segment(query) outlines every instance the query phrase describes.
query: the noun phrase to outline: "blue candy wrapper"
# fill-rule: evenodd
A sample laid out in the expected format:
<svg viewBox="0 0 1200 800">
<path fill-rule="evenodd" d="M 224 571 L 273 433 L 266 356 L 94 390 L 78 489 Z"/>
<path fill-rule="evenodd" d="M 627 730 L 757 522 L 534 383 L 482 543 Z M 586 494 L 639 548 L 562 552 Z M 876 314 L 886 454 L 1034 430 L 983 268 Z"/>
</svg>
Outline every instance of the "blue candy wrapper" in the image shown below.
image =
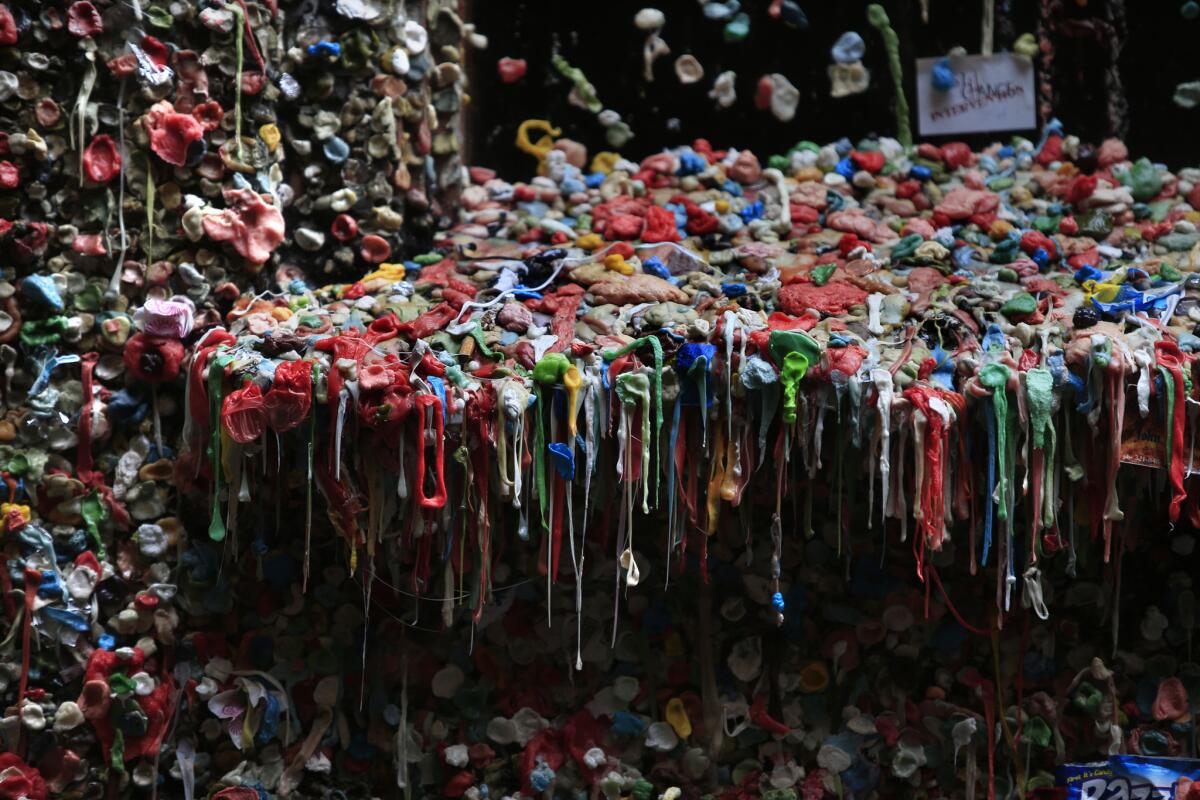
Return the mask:
<svg viewBox="0 0 1200 800">
<path fill-rule="evenodd" d="M 1168 800 L 1186 800 L 1192 783 L 1200 780 L 1200 760 L 1192 759 L 1153 757 L 1128 755 L 1110 757 L 1109 766 L 1117 775 L 1127 777 L 1131 786 L 1148 786 L 1152 789 L 1149 794 L 1143 795 L 1130 794 L 1131 799 L 1142 796 L 1149 798 L 1164 798 Z"/>
<path fill-rule="evenodd" d="M 1117 798 L 1130 798 L 1130 784 L 1127 778 L 1116 775 L 1106 762 L 1070 764 L 1060 765 L 1056 771 L 1056 784 L 1066 789 L 1065 800 L 1117 800 Z"/>
<path fill-rule="evenodd" d="M 1200 760 L 1135 756 L 1114 756 L 1105 762 L 1061 765 L 1056 771 L 1057 785 L 1066 789 L 1066 800 L 1185 800 L 1192 781 L 1200 781 Z"/>
</svg>

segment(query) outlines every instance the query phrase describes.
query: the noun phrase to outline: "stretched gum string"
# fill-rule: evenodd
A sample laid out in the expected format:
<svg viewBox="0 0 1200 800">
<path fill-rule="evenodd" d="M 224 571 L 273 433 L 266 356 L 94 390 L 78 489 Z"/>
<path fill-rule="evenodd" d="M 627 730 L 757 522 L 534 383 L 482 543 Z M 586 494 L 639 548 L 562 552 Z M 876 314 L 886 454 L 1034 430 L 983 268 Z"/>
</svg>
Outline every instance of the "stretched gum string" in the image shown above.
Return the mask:
<svg viewBox="0 0 1200 800">
<path fill-rule="evenodd" d="M 905 424 L 898 427 L 899 438 L 896 468 L 893 472 L 894 480 L 891 492 L 891 496 L 893 503 L 893 518 L 899 519 L 901 535 L 900 542 L 907 541 L 907 527 L 908 523 L 907 502 L 904 489 L 906 485 L 906 477 L 905 468 L 907 461 L 906 457 L 910 431 L 910 427 Z"/>
<path fill-rule="evenodd" d="M 643 513 L 649 513 L 649 480 L 651 448 L 650 419 L 650 394 L 648 377 L 641 373 L 627 373 L 620 376 L 618 380 L 620 386 L 628 387 L 628 391 L 641 407 L 641 434 L 642 440 L 640 446 L 641 475 L 643 486 L 643 501 L 642 505 Z M 627 406 L 635 404 L 623 401 L 622 405 Z"/>
<path fill-rule="evenodd" d="M 543 524 L 546 530 L 539 546 L 539 574 L 546 576 L 546 605 L 548 626 L 552 624 L 552 601 L 551 586 L 557 576 L 558 554 L 561 543 L 561 530 L 559 478 L 556 468 L 549 471 L 549 490 L 544 485 L 540 491 L 548 491 L 549 497 L 548 501 L 550 514 L 548 522 L 543 512 Z M 559 426 L 554 401 L 553 389 L 550 389 L 550 434 L 553 438 Z M 549 445 L 542 443 L 539 448 L 549 449 Z M 545 470 L 544 459 L 540 469 Z"/>
<path fill-rule="evenodd" d="M 708 424 L 707 375 L 708 369 L 707 364 L 708 360 L 706 355 L 698 355 L 689 369 L 689 376 L 694 377 L 697 383 L 697 389 L 700 399 L 699 412 L 702 430 L 702 445 L 706 450 L 708 445 Z"/>
<path fill-rule="evenodd" d="M 95 352 L 84 355 L 82 359 L 81 376 L 83 403 L 80 411 L 77 456 L 77 474 L 91 473 L 93 463 L 92 459 L 91 442 L 93 395 L 93 371 L 99 356 Z"/>
<path fill-rule="evenodd" d="M 979 686 L 984 712 L 986 726 L 988 769 L 988 800 L 996 800 L 995 780 L 995 706 L 994 687 L 990 681 L 984 680 Z"/>
<path fill-rule="evenodd" d="M 655 424 L 655 438 L 650 447 L 657 453 L 657 443 L 663 423 L 662 396 L 662 377 L 663 355 L 661 342 L 654 336 L 647 336 L 636 340 L 616 350 L 605 351 L 601 354 L 607 360 L 614 360 L 630 353 L 643 345 L 649 345 L 653 351 L 655 376 L 654 383 Z M 655 505 L 657 508 L 661 470 L 656 470 L 655 497 Z"/>
<path fill-rule="evenodd" d="M 551 538 L 550 567 L 550 576 L 553 581 L 557 581 L 562 550 L 562 541 L 564 522 L 564 517 L 566 510 L 567 481 L 555 470 L 552 475 L 552 493 Z"/>
<path fill-rule="evenodd" d="M 929 536 L 926 529 L 927 509 L 927 483 L 926 475 L 929 449 L 925 444 L 926 438 L 925 434 L 930 425 L 928 418 L 918 409 L 914 408 L 912 416 L 914 436 L 914 486 L 916 490 L 914 501 L 914 518 L 916 526 L 911 544 L 918 579 L 926 584 L 926 615 L 928 611 L 929 587 L 924 572 L 927 560 L 926 545 Z"/>
<path fill-rule="evenodd" d="M 306 592 L 310 573 L 311 557 L 311 542 L 313 499 L 314 469 L 316 425 L 316 414 L 312 413 L 309 418 L 309 426 L 306 447 L 306 495 L 303 574 L 302 579 L 302 593 Z M 316 366 L 315 361 L 313 365 L 314 379 L 314 387 L 316 382 Z"/>
<path fill-rule="evenodd" d="M 1042 489 L 1045 470 L 1045 451 L 1041 448 L 1034 448 L 1031 455 L 1033 484 L 1031 492 L 1031 510 L 1030 545 L 1029 552 L 1031 565 L 1037 563 L 1039 547 L 1039 536 L 1041 529 L 1041 513 Z"/>
<path fill-rule="evenodd" d="M 240 5 L 231 9 L 237 20 L 237 32 L 235 40 L 236 61 L 235 76 L 235 107 L 234 111 L 235 121 L 235 143 L 238 161 L 242 161 L 244 157 L 244 151 L 241 134 L 242 128 L 242 80 L 244 68 L 244 42 L 246 38 L 246 28 L 248 24 L 244 7 L 238 0 Z"/>
<path fill-rule="evenodd" d="M 694 482 L 695 470 L 691 468 L 687 459 L 688 429 L 686 417 L 679 413 L 677 422 L 679 430 L 674 439 L 673 457 L 677 490 L 683 500 L 688 520 L 694 525 L 697 518 L 695 501 Z"/>
<path fill-rule="evenodd" d="M 705 499 L 706 523 L 705 532 L 709 537 L 716 533 L 719 520 L 720 501 L 719 494 L 719 485 L 724 473 L 725 443 L 725 433 L 723 428 L 717 428 L 714 454 L 709 463 L 709 474 Z"/>
<path fill-rule="evenodd" d="M 1032 539 L 1030 553 L 1032 563 L 1036 563 L 1040 540 L 1039 534 L 1044 523 L 1047 528 L 1053 523 L 1045 519 L 1042 506 L 1049 490 L 1046 465 L 1049 454 L 1049 463 L 1053 465 L 1055 438 L 1056 434 L 1050 422 L 1052 377 L 1048 369 L 1038 367 L 1028 370 L 1025 381 L 1031 425 L 1030 442 L 1032 447 L 1033 485 L 1031 506 L 1033 515 L 1031 531 Z"/>
<path fill-rule="evenodd" d="M 1166 459 L 1172 491 L 1172 496 L 1169 507 L 1169 520 L 1174 524 L 1179 518 L 1183 502 L 1187 496 L 1183 483 L 1184 479 L 1184 437 L 1186 397 L 1182 373 L 1180 368 L 1178 348 L 1172 343 L 1160 341 L 1155 345 L 1159 371 L 1162 373 L 1167 401 L 1167 417 L 1170 427 L 1169 434 L 1166 438 Z"/>
<path fill-rule="evenodd" d="M 731 311 L 725 311 L 722 315 L 722 323 L 725 352 L 726 402 L 726 418 L 727 436 L 732 438 L 733 412 L 733 394 L 732 390 L 733 366 L 733 354 L 734 336 L 737 325 L 737 316 Z M 706 406 L 701 407 L 702 414 L 706 412 Z M 706 384 L 708 379 L 702 376 Z"/>
<path fill-rule="evenodd" d="M 534 407 L 535 423 L 533 453 L 534 487 L 537 495 L 541 522 L 543 529 L 549 528 L 546 512 L 548 500 L 546 488 L 545 461 L 546 441 L 545 443 L 543 390 L 540 385 L 535 384 L 534 393 L 536 400 Z"/>
<path fill-rule="evenodd" d="M 27 567 L 24 571 L 24 616 L 22 622 L 22 657 L 20 678 L 18 690 L 17 708 L 19 715 L 26 698 L 30 668 L 31 651 L 30 644 L 34 607 L 41 576 L 37 570 Z"/>
<path fill-rule="evenodd" d="M 153 176 L 153 166 L 152 159 L 147 155 L 146 170 L 145 203 L 146 207 L 146 238 L 147 242 L 145 250 L 147 261 L 147 269 L 151 267 L 152 253 L 154 241 L 154 213 L 156 192 Z"/>
<path fill-rule="evenodd" d="M 419 394 L 414 397 L 415 406 L 419 413 L 417 431 L 417 477 L 416 484 L 418 505 L 425 509 L 436 509 L 444 507 L 447 501 L 446 487 L 444 476 L 444 423 L 442 406 L 439 398 L 431 394 Z M 426 408 L 432 408 L 433 425 L 435 434 L 435 489 L 432 495 L 425 494 L 426 460 L 426 451 L 428 446 L 425 442 L 425 413 Z"/>
<path fill-rule="evenodd" d="M 735 506 L 742 504 L 742 493 L 745 488 L 745 483 L 749 476 L 742 464 L 746 455 L 746 449 L 751 446 L 746 441 L 746 428 L 744 420 L 739 427 L 739 434 L 727 441 L 726 446 L 728 450 L 725 457 L 725 479 L 721 481 L 721 499 L 727 500 Z"/>
<path fill-rule="evenodd" d="M 1036 511 L 1042 515 L 1042 526 L 1051 530 L 1057 526 L 1056 511 L 1056 504 L 1058 480 L 1056 464 L 1057 450 L 1057 431 L 1050 425 L 1047 445 L 1045 449 L 1045 467 L 1042 474 L 1042 507 Z"/>
<path fill-rule="evenodd" d="M 926 445 L 927 434 L 932 424 L 929 418 L 927 403 L 919 405 L 910 397 L 914 407 L 911 416 L 915 457 L 913 463 L 914 468 L 913 483 L 915 492 L 914 503 L 914 516 L 917 526 L 917 535 L 914 539 L 914 548 L 918 540 L 923 541 L 927 535 L 927 518 L 930 514 L 928 507 L 928 452 L 930 448 Z M 923 559 L 917 558 L 916 563 L 918 577 L 923 579 Z"/>
<path fill-rule="evenodd" d="M 477 457 L 480 462 L 476 471 L 476 478 L 479 482 L 479 495 L 480 500 L 479 523 L 477 537 L 477 548 L 479 560 L 479 576 L 477 605 L 473 617 L 474 624 L 479 624 L 491 591 L 491 527 L 487 507 L 489 495 L 489 479 L 490 475 L 489 450 L 487 446 L 477 447 Z M 481 442 L 486 442 L 488 422 L 485 416 L 479 420 Z"/>
<path fill-rule="evenodd" d="M 573 365 L 563 375 L 562 382 L 567 392 L 567 420 L 569 440 L 569 446 L 574 449 L 577 432 L 577 420 L 576 415 L 578 404 L 579 391 L 582 384 L 582 377 L 578 368 Z"/>
<path fill-rule="evenodd" d="M 220 510 L 221 460 L 221 439 L 222 427 L 217 423 L 224 396 L 223 386 L 224 358 L 219 357 L 212 360 L 208 369 L 209 419 L 212 424 L 212 430 L 210 441 L 213 481 L 212 519 L 209 528 L 209 537 L 215 541 L 223 541 L 226 535 L 226 531 Z"/>
<path fill-rule="evenodd" d="M 985 423 L 987 434 L 987 446 L 988 450 L 986 468 L 987 477 L 986 482 L 986 491 L 983 497 L 984 513 L 983 539 L 979 562 L 979 566 L 986 566 L 991 547 L 993 535 L 994 497 L 994 490 L 996 466 L 996 422 L 994 414 L 985 415 Z M 994 403 L 994 398 L 985 398 L 984 403 Z"/>
<path fill-rule="evenodd" d="M 1012 753 L 1013 763 L 1017 772 L 1018 785 L 1025 785 L 1025 780 L 1023 763 L 1019 756 L 1018 746 L 1008 721 L 1007 714 L 1001 714 L 999 722 L 1005 739 Z M 994 671 L 997 681 L 996 688 L 997 700 L 1002 704 L 1004 692 L 1000 691 L 999 682 L 1003 673 L 1000 668 L 999 633 L 1000 629 L 998 620 L 991 633 L 991 639 Z"/>
<path fill-rule="evenodd" d="M 736 477 L 737 467 L 740 461 L 740 450 L 737 438 L 731 435 L 727 435 L 726 443 L 725 468 L 721 479 L 720 490 L 721 499 L 730 502 L 735 501 L 737 496 Z"/>
<path fill-rule="evenodd" d="M 1007 461 L 1008 465 L 1007 482 L 1008 490 L 1001 499 L 1006 509 L 1005 528 L 1005 571 L 1003 583 L 1004 591 L 1004 610 L 1008 611 L 1011 607 L 1012 592 L 1017 582 L 1014 560 L 1015 548 L 1015 507 L 1017 490 L 1016 475 L 1018 438 L 1016 434 L 1016 419 L 1009 414 L 1006 418 Z M 1002 627 L 1004 620 L 1002 616 L 997 623 Z M 1017 392 L 1018 402 L 1023 395 Z"/>
<path fill-rule="evenodd" d="M 639 447 L 641 466 L 642 490 L 643 499 L 642 508 L 644 514 L 649 514 L 649 491 L 651 450 L 650 441 L 650 426 L 648 408 L 649 402 L 648 387 L 642 393 L 641 436 L 642 440 Z"/>
<path fill-rule="evenodd" d="M 895 95 L 895 110 L 897 129 L 897 138 L 905 149 L 910 149 L 913 145 L 911 126 L 909 119 L 909 109 L 903 86 L 903 72 L 900 59 L 899 40 L 898 36 L 892 27 L 886 11 L 881 4 L 872 4 L 867 8 L 868 22 L 879 31 L 883 39 L 888 60 L 888 67 L 892 78 Z"/>
<path fill-rule="evenodd" d="M 880 423 L 878 427 L 880 441 L 879 452 L 879 468 L 881 479 L 881 523 L 885 526 L 890 497 L 890 443 L 891 411 L 893 395 L 892 373 L 882 369 L 873 369 L 871 375 L 876 386 L 877 396 L 877 407 Z"/>
<path fill-rule="evenodd" d="M 942 415 L 931 406 L 930 390 L 926 387 L 915 387 L 904 394 L 924 416 L 926 420 L 923 473 L 926 479 L 918 484 L 921 488 L 921 524 L 926 539 L 936 549 L 940 548 L 944 529 L 945 510 L 944 506 L 943 469 L 946 427 Z"/>
<path fill-rule="evenodd" d="M 260 70 L 265 72 L 266 66 L 264 57 L 258 47 L 253 28 L 249 20 L 245 0 L 236 0 L 243 11 L 244 33 L 244 40 L 250 43 L 251 54 L 259 66 Z M 268 0 L 269 5 L 272 0 Z"/>
<path fill-rule="evenodd" d="M 494 440 L 497 456 L 497 471 L 501 496 L 506 496 L 506 488 L 507 495 L 511 496 L 513 483 L 508 472 L 508 450 L 505 413 L 504 409 L 502 391 L 496 389 L 497 399 L 496 417 L 494 429 Z"/>
<path fill-rule="evenodd" d="M 979 375 L 979 380 L 982 385 L 992 390 L 992 401 L 995 420 L 996 442 L 995 452 L 999 471 L 999 484 L 998 491 L 1000 499 L 997 517 L 1002 520 L 1008 519 L 1007 499 L 1008 489 L 1007 450 L 1007 418 L 1008 414 L 1007 385 L 1010 374 L 1009 368 L 1003 364 L 993 363 L 984 366 Z"/>
<path fill-rule="evenodd" d="M 1107 459 L 1108 481 L 1108 490 L 1103 519 L 1103 527 L 1105 542 L 1105 562 L 1107 563 L 1111 555 L 1112 533 L 1112 522 L 1124 520 L 1124 514 L 1120 508 L 1116 488 L 1119 467 L 1125 405 L 1125 397 L 1123 389 L 1123 375 L 1114 353 L 1114 360 L 1118 365 L 1117 369 L 1106 368 L 1104 375 L 1107 386 L 1106 394 L 1110 407 L 1109 422 L 1112 427 Z"/>
<path fill-rule="evenodd" d="M 672 419 L 668 436 L 667 461 L 668 506 L 667 513 L 667 566 L 665 579 L 669 584 L 670 576 L 670 558 L 674 545 L 675 525 L 678 491 L 676 484 L 677 472 L 677 464 L 676 453 L 681 415 L 681 398 L 677 396 L 673 405 Z"/>
</svg>

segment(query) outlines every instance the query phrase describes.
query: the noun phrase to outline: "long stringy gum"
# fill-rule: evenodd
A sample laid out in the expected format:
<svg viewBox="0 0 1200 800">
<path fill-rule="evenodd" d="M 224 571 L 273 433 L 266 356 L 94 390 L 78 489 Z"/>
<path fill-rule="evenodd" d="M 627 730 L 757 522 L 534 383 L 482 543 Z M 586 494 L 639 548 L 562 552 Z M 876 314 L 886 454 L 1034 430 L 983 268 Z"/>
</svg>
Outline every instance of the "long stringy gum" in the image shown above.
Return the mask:
<svg viewBox="0 0 1200 800">
<path fill-rule="evenodd" d="M 897 138 L 905 148 L 911 148 L 913 143 L 908 104 L 903 88 L 903 71 L 900 58 L 898 35 L 892 27 L 886 10 L 880 4 L 871 4 L 866 11 L 869 23 L 879 31 L 883 39 L 888 58 L 889 71 L 892 78 L 895 95 L 895 110 L 897 130 Z"/>
</svg>

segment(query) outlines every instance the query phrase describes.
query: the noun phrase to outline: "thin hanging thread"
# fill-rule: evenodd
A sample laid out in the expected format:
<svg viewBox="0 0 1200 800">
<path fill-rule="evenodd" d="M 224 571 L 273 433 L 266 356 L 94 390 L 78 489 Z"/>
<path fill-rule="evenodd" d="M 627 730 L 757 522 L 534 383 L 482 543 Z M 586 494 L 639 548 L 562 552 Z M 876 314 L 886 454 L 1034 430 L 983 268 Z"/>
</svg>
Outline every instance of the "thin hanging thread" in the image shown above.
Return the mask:
<svg viewBox="0 0 1200 800">
<path fill-rule="evenodd" d="M 244 157 L 242 137 L 242 82 L 244 66 L 244 51 L 245 25 L 246 19 L 244 7 L 236 7 L 231 10 L 238 18 L 237 33 L 235 38 L 236 48 L 235 106 L 235 139 L 237 156 L 239 161 L 243 161 Z"/>
<path fill-rule="evenodd" d="M 146 218 L 147 224 L 145 253 L 147 270 L 151 267 L 152 258 L 154 227 L 154 210 L 156 193 L 152 170 L 153 166 L 151 160 L 147 156 L 146 169 Z"/>
<path fill-rule="evenodd" d="M 120 249 L 109 285 L 109 292 L 114 294 L 119 291 L 121 275 L 128 245 L 124 213 L 124 207 L 127 155 L 125 151 L 125 139 L 124 135 L 125 125 L 124 98 L 128 77 L 122 79 L 118 89 L 118 153 L 121 160 L 120 166 L 118 196 L 118 218 L 120 237 Z"/>
</svg>

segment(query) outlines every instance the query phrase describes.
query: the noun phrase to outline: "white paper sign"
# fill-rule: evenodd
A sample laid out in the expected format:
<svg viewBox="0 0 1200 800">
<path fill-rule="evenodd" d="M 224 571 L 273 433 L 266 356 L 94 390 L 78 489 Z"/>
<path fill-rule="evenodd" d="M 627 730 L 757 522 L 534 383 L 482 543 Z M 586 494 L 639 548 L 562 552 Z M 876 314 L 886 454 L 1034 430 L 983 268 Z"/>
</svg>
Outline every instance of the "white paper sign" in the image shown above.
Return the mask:
<svg viewBox="0 0 1200 800">
<path fill-rule="evenodd" d="M 948 60 L 955 77 L 955 87 L 942 91 L 933 86 L 932 69 L 942 58 L 917 59 L 917 83 L 919 130 L 922 136 L 968 133 L 1035 129 L 1036 123 L 1035 71 L 1029 57 L 1008 53 L 989 56 L 958 56 Z"/>
</svg>

